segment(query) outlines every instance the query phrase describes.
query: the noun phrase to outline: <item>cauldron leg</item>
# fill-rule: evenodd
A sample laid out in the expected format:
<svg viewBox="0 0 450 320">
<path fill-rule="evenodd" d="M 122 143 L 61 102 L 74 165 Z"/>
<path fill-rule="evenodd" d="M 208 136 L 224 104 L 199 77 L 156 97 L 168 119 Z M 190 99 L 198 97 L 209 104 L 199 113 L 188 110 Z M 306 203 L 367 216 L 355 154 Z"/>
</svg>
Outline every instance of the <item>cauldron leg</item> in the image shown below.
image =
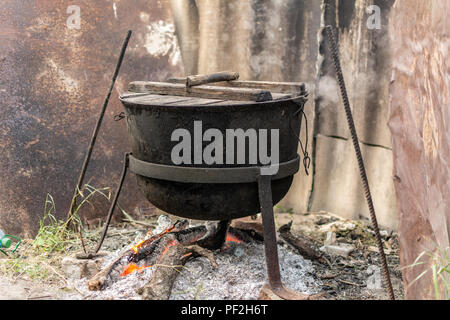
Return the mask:
<svg viewBox="0 0 450 320">
<path fill-rule="evenodd" d="M 290 300 L 303 300 L 308 299 L 309 296 L 286 289 L 283 285 L 281 280 L 277 246 L 276 231 L 274 217 L 272 194 L 271 185 L 272 177 L 269 175 L 260 175 L 258 181 L 259 198 L 261 210 L 263 226 L 264 242 L 266 260 L 269 283 L 268 282 L 269 288 L 274 294 L 283 299 Z"/>
</svg>

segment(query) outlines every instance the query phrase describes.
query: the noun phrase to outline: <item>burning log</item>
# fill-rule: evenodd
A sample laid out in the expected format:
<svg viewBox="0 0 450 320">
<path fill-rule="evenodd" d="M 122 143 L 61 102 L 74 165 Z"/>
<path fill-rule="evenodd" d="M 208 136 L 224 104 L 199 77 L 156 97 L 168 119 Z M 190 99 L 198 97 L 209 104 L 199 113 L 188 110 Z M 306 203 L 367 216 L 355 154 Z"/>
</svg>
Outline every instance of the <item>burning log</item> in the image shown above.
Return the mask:
<svg viewBox="0 0 450 320">
<path fill-rule="evenodd" d="M 188 223 L 186 219 L 182 221 L 177 221 L 173 226 L 158 234 L 140 242 L 125 252 L 104 269 L 88 281 L 88 287 L 90 291 L 102 290 L 122 277 L 126 276 L 134 272 L 142 271 L 147 268 L 154 268 L 150 283 L 142 289 L 143 295 L 145 299 L 162 299 L 170 294 L 170 290 L 179 271 L 189 258 L 194 257 L 203 256 L 209 259 L 214 267 L 218 267 L 209 249 L 217 249 L 221 247 L 225 241 L 229 224 L 229 221 L 222 221 L 217 224 L 209 224 L 187 228 Z"/>
<path fill-rule="evenodd" d="M 143 256 L 144 251 L 149 250 L 146 248 L 151 247 L 152 243 L 158 242 L 166 235 L 170 234 L 172 232 L 180 232 L 186 228 L 188 224 L 186 220 L 178 221 L 172 226 L 161 233 L 139 243 L 128 250 L 121 255 L 105 268 L 88 281 L 88 289 L 92 291 L 103 290 L 109 283 L 107 282 L 113 282 L 123 276 L 132 272 L 132 270 L 142 270 L 143 266 L 139 267 L 133 262 L 137 262 L 147 257 L 152 252 L 150 251 L 147 255 Z M 128 273 L 125 272 L 129 269 Z M 137 258 L 141 256 L 141 259 Z"/>
<path fill-rule="evenodd" d="M 245 233 L 246 233 L 253 238 L 258 240 L 259 241 L 263 241 L 263 229 L 262 222 L 260 221 L 247 221 L 243 219 L 238 219 L 232 221 L 231 225 L 233 228 Z"/>
<path fill-rule="evenodd" d="M 169 248 L 164 256 L 162 256 L 160 262 L 155 267 L 155 269 L 151 279 L 147 284 L 138 291 L 144 300 L 165 300 L 169 299 L 172 289 L 174 283 L 183 266 L 190 257 L 203 256 L 207 258 L 211 263 L 214 269 L 218 268 L 212 253 L 208 250 L 196 245 L 189 246 L 174 246 Z"/>
</svg>

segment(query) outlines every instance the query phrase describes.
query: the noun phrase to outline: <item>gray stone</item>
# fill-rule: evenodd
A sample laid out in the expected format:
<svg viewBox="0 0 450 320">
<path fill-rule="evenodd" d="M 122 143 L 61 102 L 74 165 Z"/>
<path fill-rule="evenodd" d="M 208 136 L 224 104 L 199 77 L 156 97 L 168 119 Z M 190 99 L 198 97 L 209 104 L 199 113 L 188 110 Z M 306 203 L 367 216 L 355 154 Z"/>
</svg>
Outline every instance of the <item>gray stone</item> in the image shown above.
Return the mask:
<svg viewBox="0 0 450 320">
<path fill-rule="evenodd" d="M 89 278 L 101 271 L 102 264 L 104 260 L 105 253 L 100 253 L 99 256 L 92 259 L 78 259 L 73 256 L 69 256 L 62 259 L 61 263 L 61 267 L 63 272 L 67 278 L 72 280 L 76 280 L 84 278 Z"/>
<path fill-rule="evenodd" d="M 75 280 L 81 279 L 82 277 L 84 266 L 85 261 L 76 259 L 77 258 L 69 257 L 65 257 L 61 262 L 62 272 L 63 270 L 64 274 L 68 279 Z"/>
<path fill-rule="evenodd" d="M 355 249 L 354 245 L 348 244 L 339 244 L 335 245 L 325 245 L 320 249 L 330 255 L 349 257 L 350 253 L 354 251 Z"/>
<path fill-rule="evenodd" d="M 329 231 L 328 233 L 327 231 L 326 240 L 324 241 L 324 245 L 327 246 L 332 245 L 336 243 L 336 233 Z"/>
</svg>

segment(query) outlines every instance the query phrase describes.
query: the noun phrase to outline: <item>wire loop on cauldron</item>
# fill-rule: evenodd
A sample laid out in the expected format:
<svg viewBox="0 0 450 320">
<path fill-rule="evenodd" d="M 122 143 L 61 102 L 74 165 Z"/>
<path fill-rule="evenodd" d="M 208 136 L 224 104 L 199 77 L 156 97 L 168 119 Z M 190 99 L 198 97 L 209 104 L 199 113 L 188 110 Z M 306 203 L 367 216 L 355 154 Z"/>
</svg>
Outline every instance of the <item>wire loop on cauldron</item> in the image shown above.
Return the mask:
<svg viewBox="0 0 450 320">
<path fill-rule="evenodd" d="M 300 138 L 295 132 L 292 128 L 291 121 L 289 121 L 290 131 L 291 129 L 292 134 L 296 137 L 299 142 L 300 146 L 303 156 L 303 167 L 304 165 L 306 175 L 309 175 L 309 168 L 311 163 L 311 159 L 307 150 L 308 146 L 309 139 L 308 134 L 308 124 L 307 117 L 304 111 L 304 107 L 306 102 L 306 96 L 308 95 L 301 96 L 301 98 L 299 102 L 295 102 L 301 107 L 293 114 L 293 118 L 301 114 L 305 121 L 305 143 L 304 147 L 303 144 Z"/>
<path fill-rule="evenodd" d="M 124 119 L 125 117 L 126 119 L 126 115 L 125 112 L 120 112 L 120 113 L 115 115 L 114 117 L 114 121 L 120 121 Z"/>
</svg>

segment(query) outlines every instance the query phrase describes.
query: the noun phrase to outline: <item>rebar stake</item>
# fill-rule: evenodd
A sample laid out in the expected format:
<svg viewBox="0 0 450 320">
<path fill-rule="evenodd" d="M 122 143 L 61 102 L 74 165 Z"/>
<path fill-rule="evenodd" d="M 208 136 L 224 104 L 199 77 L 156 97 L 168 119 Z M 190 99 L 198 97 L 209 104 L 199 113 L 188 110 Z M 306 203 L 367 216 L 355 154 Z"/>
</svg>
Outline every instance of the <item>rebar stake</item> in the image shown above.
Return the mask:
<svg viewBox="0 0 450 320">
<path fill-rule="evenodd" d="M 123 43 L 121 51 L 110 86 L 108 92 L 106 96 L 100 113 L 93 133 L 91 139 L 82 167 L 78 180 L 74 195 L 72 199 L 69 211 L 67 217 L 68 221 L 73 214 L 76 206 L 78 194 L 81 190 L 84 178 L 91 156 L 102 121 L 113 89 L 120 70 L 127 47 L 132 34 L 132 30 L 129 30 L 125 39 Z"/>
<path fill-rule="evenodd" d="M 386 287 L 387 287 L 389 297 L 391 300 L 395 300 L 394 292 L 393 290 L 386 258 L 382 242 L 377 220 L 371 195 L 367 176 L 362 155 L 359 144 L 356 129 L 354 123 L 346 88 L 341 67 L 338 48 L 332 26 L 328 25 L 326 28 L 327 33 L 331 46 L 331 51 L 338 80 L 346 114 L 348 124 L 358 163 L 361 178 L 363 185 L 365 196 L 368 206 L 372 225 L 375 232 L 377 245 L 381 259 Z"/>
</svg>

